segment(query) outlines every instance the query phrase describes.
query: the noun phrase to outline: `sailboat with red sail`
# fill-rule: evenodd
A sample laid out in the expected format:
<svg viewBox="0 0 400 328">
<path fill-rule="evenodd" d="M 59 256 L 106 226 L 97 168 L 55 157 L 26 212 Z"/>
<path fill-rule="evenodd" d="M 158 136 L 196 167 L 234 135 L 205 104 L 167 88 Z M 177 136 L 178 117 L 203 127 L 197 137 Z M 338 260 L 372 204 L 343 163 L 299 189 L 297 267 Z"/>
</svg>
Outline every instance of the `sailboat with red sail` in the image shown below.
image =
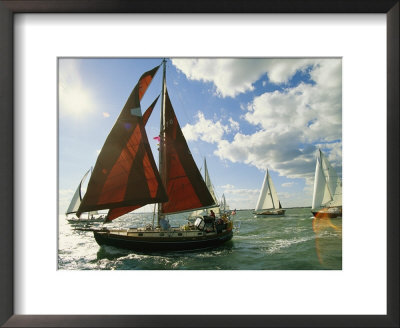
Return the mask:
<svg viewBox="0 0 400 328">
<path fill-rule="evenodd" d="M 141 251 L 188 250 L 214 247 L 229 241 L 233 235 L 233 223 L 227 215 L 222 218 L 198 217 L 193 225 L 176 228 L 170 227 L 166 219 L 167 215 L 215 207 L 215 200 L 202 177 L 189 149 L 171 103 L 166 84 L 166 59 L 160 65 L 143 74 L 134 88 L 108 136 L 98 157 L 88 184 L 87 190 L 76 213 L 78 217 L 85 212 L 108 209 L 107 221 L 111 221 L 123 215 L 148 204 L 158 204 L 157 225 L 150 224 L 142 228 L 112 229 L 111 228 L 93 229 L 94 237 L 99 245 L 109 245 L 121 248 Z M 157 166 L 150 147 L 145 126 L 158 100 L 158 96 L 142 116 L 140 101 L 161 66 L 163 73 L 162 79 L 159 158 Z"/>
</svg>

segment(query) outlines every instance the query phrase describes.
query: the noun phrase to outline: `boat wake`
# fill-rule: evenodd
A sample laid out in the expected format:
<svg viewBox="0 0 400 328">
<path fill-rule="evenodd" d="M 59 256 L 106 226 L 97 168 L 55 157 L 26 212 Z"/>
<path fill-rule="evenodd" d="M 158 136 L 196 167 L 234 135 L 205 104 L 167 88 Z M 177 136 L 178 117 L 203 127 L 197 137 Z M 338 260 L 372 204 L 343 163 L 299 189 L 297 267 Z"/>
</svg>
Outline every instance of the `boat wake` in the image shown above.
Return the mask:
<svg viewBox="0 0 400 328">
<path fill-rule="evenodd" d="M 285 249 L 297 244 L 304 243 L 314 239 L 314 237 L 301 237 L 303 238 L 285 239 L 279 239 L 272 242 L 270 244 L 265 250 L 265 253 L 269 254 L 273 254 L 278 253 L 283 249 Z"/>
</svg>

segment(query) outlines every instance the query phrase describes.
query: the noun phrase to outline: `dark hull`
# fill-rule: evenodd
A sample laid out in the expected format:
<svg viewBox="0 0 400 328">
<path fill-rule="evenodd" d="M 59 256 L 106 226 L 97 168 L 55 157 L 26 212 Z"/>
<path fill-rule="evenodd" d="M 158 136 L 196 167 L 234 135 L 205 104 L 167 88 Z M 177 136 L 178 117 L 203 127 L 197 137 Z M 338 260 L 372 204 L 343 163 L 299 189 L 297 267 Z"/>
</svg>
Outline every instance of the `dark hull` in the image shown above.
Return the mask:
<svg viewBox="0 0 400 328">
<path fill-rule="evenodd" d="M 99 219 L 68 219 L 67 221 L 72 224 L 87 223 L 94 223 L 103 222 L 106 220 L 103 218 Z"/>
<path fill-rule="evenodd" d="M 341 217 L 341 214 L 336 213 L 332 213 L 320 212 L 316 211 L 318 212 L 312 212 L 313 216 L 317 218 L 334 218 Z"/>
<path fill-rule="evenodd" d="M 255 212 L 253 213 L 257 215 L 270 216 L 276 216 L 283 215 L 285 214 L 285 210 L 277 210 L 271 211 L 273 210 L 266 210 L 268 211 L 259 212 Z"/>
<path fill-rule="evenodd" d="M 340 208 L 325 208 L 318 211 L 311 211 L 314 217 L 319 218 L 333 218 L 342 217 L 342 209 Z"/>
<path fill-rule="evenodd" d="M 140 251 L 180 251 L 202 249 L 216 247 L 232 239 L 233 233 L 232 231 L 225 231 L 219 234 L 215 234 L 192 238 L 173 238 L 167 237 L 153 238 L 139 237 L 125 236 L 104 232 L 98 232 L 94 231 L 94 235 L 96 242 L 100 245 L 107 245 L 125 249 Z"/>
</svg>

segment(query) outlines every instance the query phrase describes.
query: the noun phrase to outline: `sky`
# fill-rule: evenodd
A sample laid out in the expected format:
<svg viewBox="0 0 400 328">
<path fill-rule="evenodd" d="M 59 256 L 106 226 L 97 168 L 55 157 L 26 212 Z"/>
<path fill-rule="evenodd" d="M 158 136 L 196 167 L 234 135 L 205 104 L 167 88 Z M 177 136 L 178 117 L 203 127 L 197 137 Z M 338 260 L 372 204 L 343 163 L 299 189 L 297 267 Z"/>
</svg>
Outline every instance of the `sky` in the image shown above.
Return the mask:
<svg viewBox="0 0 400 328">
<path fill-rule="evenodd" d="M 283 207 L 311 206 L 317 148 L 321 148 L 340 177 L 342 173 L 342 61 L 338 58 L 172 58 L 167 61 L 167 88 L 179 122 L 195 161 L 203 173 L 203 159 L 207 160 L 208 171 L 218 197 L 225 196 L 230 208 L 254 210 L 267 168 L 268 169 Z M 58 64 L 58 107 L 59 205 L 60 213 L 64 213 L 81 179 L 87 170 L 94 165 L 106 138 L 140 76 L 161 63 L 162 58 L 60 58 Z M 160 100 L 145 127 L 154 157 L 158 161 L 157 141 L 152 138 L 159 135 Z M 141 102 L 142 113 L 161 92 L 161 70 L 159 70 Z M 147 205 L 144 210 L 152 211 Z"/>
</svg>

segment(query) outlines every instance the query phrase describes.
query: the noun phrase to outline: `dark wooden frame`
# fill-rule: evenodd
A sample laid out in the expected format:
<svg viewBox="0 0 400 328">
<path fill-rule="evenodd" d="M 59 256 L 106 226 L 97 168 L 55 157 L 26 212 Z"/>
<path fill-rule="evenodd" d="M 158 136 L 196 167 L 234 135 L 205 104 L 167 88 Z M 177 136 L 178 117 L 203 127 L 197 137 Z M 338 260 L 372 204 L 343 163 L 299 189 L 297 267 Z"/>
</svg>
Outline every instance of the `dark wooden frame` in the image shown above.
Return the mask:
<svg viewBox="0 0 400 328">
<path fill-rule="evenodd" d="M 157 327 L 167 326 L 178 327 L 265 327 L 399 327 L 399 214 L 398 210 L 399 188 L 399 19 L 399 0 L 214 0 L 191 1 L 179 0 L 57 0 L 0 0 L 0 148 L 2 153 L 0 157 L 0 208 L 3 214 L 0 219 L 0 323 L 6 327 Z M 387 17 L 387 315 L 370 315 L 366 316 L 348 315 L 324 315 L 282 316 L 277 315 L 241 316 L 187 316 L 157 316 L 125 315 L 121 316 L 73 315 L 14 315 L 13 276 L 13 207 L 18 206 L 13 196 L 14 185 L 13 102 L 13 13 L 97 13 L 292 13 L 385 13 Z"/>
</svg>

